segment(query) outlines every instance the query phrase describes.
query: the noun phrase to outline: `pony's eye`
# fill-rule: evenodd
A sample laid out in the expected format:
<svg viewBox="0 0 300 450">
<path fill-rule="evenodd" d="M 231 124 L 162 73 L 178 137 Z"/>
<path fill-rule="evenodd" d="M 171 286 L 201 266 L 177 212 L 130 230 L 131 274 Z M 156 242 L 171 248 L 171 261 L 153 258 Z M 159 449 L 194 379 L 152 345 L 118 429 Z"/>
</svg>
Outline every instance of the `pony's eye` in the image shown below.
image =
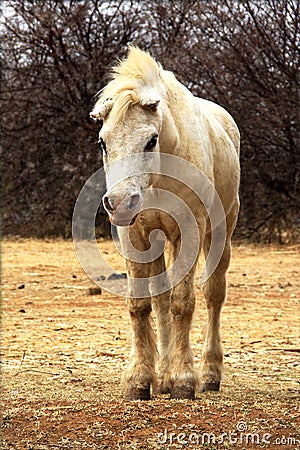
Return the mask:
<svg viewBox="0 0 300 450">
<path fill-rule="evenodd" d="M 158 135 L 154 135 L 148 142 L 145 147 L 144 149 L 145 151 L 149 151 L 156 146 L 158 138 Z"/>
<path fill-rule="evenodd" d="M 104 155 L 107 155 L 107 152 L 106 145 L 103 139 L 101 137 L 98 142 L 100 149 Z"/>
</svg>

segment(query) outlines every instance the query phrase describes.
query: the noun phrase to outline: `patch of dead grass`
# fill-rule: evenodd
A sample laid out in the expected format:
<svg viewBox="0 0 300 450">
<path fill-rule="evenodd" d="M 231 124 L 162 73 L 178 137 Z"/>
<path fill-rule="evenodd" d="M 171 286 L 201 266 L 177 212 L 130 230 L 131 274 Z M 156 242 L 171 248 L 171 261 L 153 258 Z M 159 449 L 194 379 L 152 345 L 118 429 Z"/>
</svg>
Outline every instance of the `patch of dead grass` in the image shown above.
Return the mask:
<svg viewBox="0 0 300 450">
<path fill-rule="evenodd" d="M 299 379 L 300 324 L 299 315 L 300 282 L 299 271 L 299 247 L 263 247 L 245 246 L 235 247 L 229 274 L 229 292 L 222 318 L 222 331 L 226 370 L 221 392 L 200 394 L 194 402 L 168 400 L 167 396 L 154 397 L 151 401 L 126 403 L 123 399 L 120 378 L 130 352 L 130 329 L 124 300 L 103 291 L 101 295 L 88 295 L 88 291 L 93 285 L 79 265 L 71 242 L 27 240 L 13 241 L 5 240 L 3 244 L 2 365 L 2 432 L 4 449 L 153 449 L 200 448 L 194 443 L 183 444 L 178 437 L 181 433 L 198 435 L 201 439 L 211 432 L 219 438 L 223 433 L 235 432 L 239 423 L 245 423 L 248 433 L 271 434 L 271 442 L 249 443 L 239 436 L 241 442 L 205 442 L 201 448 L 220 449 L 242 448 L 299 449 Z M 206 315 L 201 290 L 197 288 L 198 301 L 193 323 L 192 339 L 195 356 L 195 364 L 199 367 Z M 100 245 L 104 248 L 116 270 L 123 271 L 123 263 L 113 250 L 109 241 L 101 241 Z M 163 437 L 157 437 L 166 430 L 168 434 L 167 441 L 162 444 Z"/>
</svg>

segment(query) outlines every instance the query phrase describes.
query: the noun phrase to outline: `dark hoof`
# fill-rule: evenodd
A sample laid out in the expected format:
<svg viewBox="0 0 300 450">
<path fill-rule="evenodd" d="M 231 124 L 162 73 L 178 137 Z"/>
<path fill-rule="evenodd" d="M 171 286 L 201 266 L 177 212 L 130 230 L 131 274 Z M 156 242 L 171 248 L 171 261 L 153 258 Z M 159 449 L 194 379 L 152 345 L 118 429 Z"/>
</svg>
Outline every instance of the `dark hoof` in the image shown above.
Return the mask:
<svg viewBox="0 0 300 450">
<path fill-rule="evenodd" d="M 172 399 L 185 399 L 194 400 L 195 398 L 195 390 L 193 387 L 189 386 L 173 386 L 172 390 L 171 388 L 170 397 Z"/>
<path fill-rule="evenodd" d="M 134 388 L 132 387 L 127 390 L 125 397 L 125 401 L 144 400 L 150 400 L 150 385 L 145 387 Z"/>
<path fill-rule="evenodd" d="M 201 387 L 200 392 L 213 391 L 219 391 L 220 389 L 220 382 L 218 381 L 216 382 L 204 382 Z"/>
</svg>

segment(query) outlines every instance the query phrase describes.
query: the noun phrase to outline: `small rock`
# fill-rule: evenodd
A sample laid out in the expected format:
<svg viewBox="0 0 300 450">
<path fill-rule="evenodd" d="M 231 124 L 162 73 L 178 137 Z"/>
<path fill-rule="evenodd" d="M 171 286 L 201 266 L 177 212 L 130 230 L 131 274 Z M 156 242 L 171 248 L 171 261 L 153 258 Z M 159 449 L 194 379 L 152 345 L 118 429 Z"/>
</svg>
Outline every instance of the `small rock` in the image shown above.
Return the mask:
<svg viewBox="0 0 300 450">
<path fill-rule="evenodd" d="M 107 279 L 108 280 L 126 279 L 127 278 L 127 274 L 125 273 L 119 273 L 121 274 L 116 273 L 112 273 Z"/>
<path fill-rule="evenodd" d="M 22 313 L 26 313 L 25 309 L 20 309 L 19 312 Z"/>
<path fill-rule="evenodd" d="M 18 286 L 18 289 L 24 289 L 25 288 L 25 284 L 20 284 L 22 285 Z"/>
<path fill-rule="evenodd" d="M 89 288 L 88 291 L 88 295 L 101 295 L 102 293 L 102 291 L 100 287 L 97 287 L 93 288 Z"/>
</svg>

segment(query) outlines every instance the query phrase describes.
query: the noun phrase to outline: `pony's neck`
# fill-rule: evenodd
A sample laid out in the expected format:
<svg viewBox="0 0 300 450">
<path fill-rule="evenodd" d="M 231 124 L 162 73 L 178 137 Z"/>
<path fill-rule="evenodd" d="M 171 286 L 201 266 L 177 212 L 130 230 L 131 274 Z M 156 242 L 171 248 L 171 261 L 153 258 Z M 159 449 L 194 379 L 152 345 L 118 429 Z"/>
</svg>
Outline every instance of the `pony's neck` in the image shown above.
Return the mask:
<svg viewBox="0 0 300 450">
<path fill-rule="evenodd" d="M 163 106 L 163 117 L 162 126 L 160 134 L 160 151 L 164 153 L 172 154 L 177 155 L 180 150 L 180 140 L 179 133 L 170 110 L 166 102 Z"/>
<path fill-rule="evenodd" d="M 180 83 L 171 72 L 163 71 L 161 75 L 161 79 L 164 85 L 166 92 L 166 97 L 164 107 L 164 113 L 162 126 L 160 143 L 161 151 L 165 153 L 170 153 L 176 155 L 180 154 L 180 156 L 184 157 L 185 152 L 188 147 L 190 126 L 189 119 L 191 111 L 195 106 L 195 99 L 191 92 Z"/>
</svg>

